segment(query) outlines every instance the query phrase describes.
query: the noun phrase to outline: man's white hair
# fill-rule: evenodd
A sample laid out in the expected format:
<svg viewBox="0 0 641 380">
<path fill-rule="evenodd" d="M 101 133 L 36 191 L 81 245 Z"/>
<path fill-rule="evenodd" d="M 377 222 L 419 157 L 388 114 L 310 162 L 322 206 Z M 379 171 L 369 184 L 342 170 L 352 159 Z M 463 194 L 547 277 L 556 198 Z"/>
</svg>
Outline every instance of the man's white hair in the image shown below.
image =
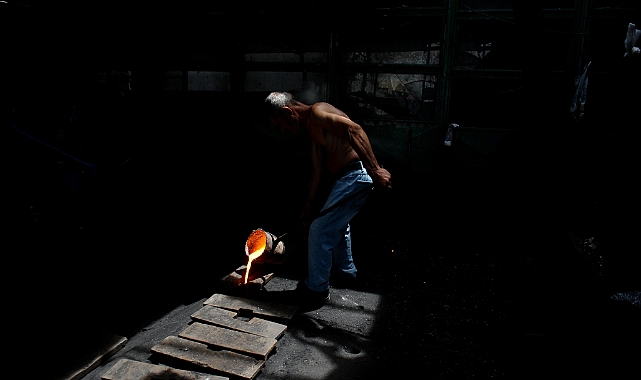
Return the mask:
<svg viewBox="0 0 641 380">
<path fill-rule="evenodd" d="M 265 100 L 265 103 L 268 107 L 272 116 L 276 116 L 282 107 L 291 105 L 295 103 L 294 99 L 292 94 L 287 92 L 271 92 Z"/>
</svg>

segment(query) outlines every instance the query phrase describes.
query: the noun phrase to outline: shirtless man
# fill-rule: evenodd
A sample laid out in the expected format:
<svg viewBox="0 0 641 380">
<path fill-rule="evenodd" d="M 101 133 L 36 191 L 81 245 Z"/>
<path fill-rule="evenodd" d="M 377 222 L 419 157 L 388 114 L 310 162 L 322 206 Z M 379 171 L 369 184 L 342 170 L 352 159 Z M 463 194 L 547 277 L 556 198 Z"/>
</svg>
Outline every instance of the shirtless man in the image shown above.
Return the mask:
<svg viewBox="0 0 641 380">
<path fill-rule="evenodd" d="M 360 210 L 374 186 L 391 189 L 391 174 L 379 165 L 373 152 L 368 137 L 360 125 L 354 122 L 343 112 L 328 103 L 323 102 L 307 105 L 293 98 L 292 94 L 285 92 L 273 92 L 264 100 L 269 109 L 270 121 L 282 130 L 296 133 L 302 128 L 307 130 L 312 140 L 312 162 L 314 170 L 310 183 L 307 202 L 303 211 L 303 218 L 310 218 L 323 173 L 329 173 L 335 181 L 318 216 L 309 224 L 308 247 L 308 271 L 307 278 L 298 284 L 297 291 L 301 292 L 304 299 L 321 304 L 329 299 L 329 280 L 332 267 L 336 269 L 337 275 L 345 279 L 355 279 L 357 270 L 353 262 L 351 251 L 350 221 Z"/>
</svg>

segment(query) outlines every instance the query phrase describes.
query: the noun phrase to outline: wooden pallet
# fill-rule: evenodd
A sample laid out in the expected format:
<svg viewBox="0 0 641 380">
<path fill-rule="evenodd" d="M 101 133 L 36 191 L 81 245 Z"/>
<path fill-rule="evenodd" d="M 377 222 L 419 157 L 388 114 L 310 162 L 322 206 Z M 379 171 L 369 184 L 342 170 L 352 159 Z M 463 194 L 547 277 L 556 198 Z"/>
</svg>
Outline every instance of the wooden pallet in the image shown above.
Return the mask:
<svg viewBox="0 0 641 380">
<path fill-rule="evenodd" d="M 179 334 L 179 337 L 206 344 L 210 347 L 218 349 L 224 349 L 265 360 L 273 349 L 277 347 L 277 340 L 273 338 L 269 338 L 244 332 L 196 322 L 192 324 Z"/>
<path fill-rule="evenodd" d="M 102 380 L 128 380 L 145 379 L 168 380 L 227 380 L 230 378 L 185 370 L 177 369 L 166 366 L 136 361 L 128 359 L 121 359 L 101 376 Z"/>
<path fill-rule="evenodd" d="M 150 349 L 158 359 L 159 364 L 144 363 L 121 359 L 102 376 L 102 380 L 147 380 L 151 379 L 170 380 L 199 380 L 207 378 L 211 380 L 220 379 L 215 376 L 226 376 L 230 378 L 251 380 L 256 377 L 278 345 L 278 340 L 287 329 L 286 325 L 261 318 L 261 316 L 288 320 L 292 318 L 298 308 L 290 306 L 257 301 L 240 297 L 215 294 L 206 300 L 202 308 L 192 314 L 192 322 L 177 336 L 168 336 Z M 208 375 L 203 378 L 200 371 Z"/>
<path fill-rule="evenodd" d="M 211 349 L 205 344 L 174 336 L 169 336 L 150 349 L 155 353 L 186 364 L 198 366 L 207 372 L 213 372 L 244 379 L 254 379 L 263 367 L 266 361 L 253 358 L 249 356 L 225 350 L 219 350 Z"/>
<path fill-rule="evenodd" d="M 206 305 L 191 315 L 193 320 L 214 325 L 261 336 L 269 338 L 278 339 L 283 335 L 287 328 L 286 325 L 270 321 L 255 317 L 242 317 L 239 312 L 228 310 L 212 306 Z"/>
<path fill-rule="evenodd" d="M 285 320 L 291 320 L 295 314 L 298 308 L 294 306 L 278 304 L 253 300 L 240 297 L 232 296 L 221 294 L 214 294 L 204 302 L 205 305 L 209 305 L 237 312 L 241 310 L 251 310 L 255 316 L 266 318 L 275 318 Z"/>
</svg>

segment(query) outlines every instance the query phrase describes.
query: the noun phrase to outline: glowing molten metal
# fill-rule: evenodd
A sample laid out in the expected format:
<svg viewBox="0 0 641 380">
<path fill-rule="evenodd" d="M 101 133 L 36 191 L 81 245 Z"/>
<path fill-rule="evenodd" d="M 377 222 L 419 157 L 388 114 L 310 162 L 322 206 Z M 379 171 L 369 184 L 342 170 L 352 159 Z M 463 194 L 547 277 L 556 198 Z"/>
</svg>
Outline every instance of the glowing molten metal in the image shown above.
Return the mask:
<svg viewBox="0 0 641 380">
<path fill-rule="evenodd" d="M 259 229 L 252 232 L 248 239 L 246 243 L 246 253 L 248 256 L 248 263 L 246 267 L 245 280 L 246 285 L 248 280 L 248 275 L 251 267 L 252 261 L 259 257 L 265 251 L 266 245 L 266 236 L 265 232 Z"/>
</svg>

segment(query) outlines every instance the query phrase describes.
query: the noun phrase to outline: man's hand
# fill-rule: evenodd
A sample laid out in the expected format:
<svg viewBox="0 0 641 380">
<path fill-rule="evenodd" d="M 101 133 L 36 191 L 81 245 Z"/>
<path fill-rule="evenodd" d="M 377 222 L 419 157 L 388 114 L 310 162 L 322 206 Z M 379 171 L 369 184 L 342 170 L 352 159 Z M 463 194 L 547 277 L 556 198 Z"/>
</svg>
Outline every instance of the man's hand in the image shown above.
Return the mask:
<svg viewBox="0 0 641 380">
<path fill-rule="evenodd" d="M 300 231 L 304 231 L 308 229 L 313 219 L 312 210 L 312 208 L 310 204 L 306 204 L 305 206 L 300 213 L 298 219 L 297 223 L 297 227 Z"/>
<path fill-rule="evenodd" d="M 390 189 L 392 189 L 391 178 L 391 174 L 385 169 L 381 167 L 369 173 L 373 181 L 375 186 Z"/>
</svg>

